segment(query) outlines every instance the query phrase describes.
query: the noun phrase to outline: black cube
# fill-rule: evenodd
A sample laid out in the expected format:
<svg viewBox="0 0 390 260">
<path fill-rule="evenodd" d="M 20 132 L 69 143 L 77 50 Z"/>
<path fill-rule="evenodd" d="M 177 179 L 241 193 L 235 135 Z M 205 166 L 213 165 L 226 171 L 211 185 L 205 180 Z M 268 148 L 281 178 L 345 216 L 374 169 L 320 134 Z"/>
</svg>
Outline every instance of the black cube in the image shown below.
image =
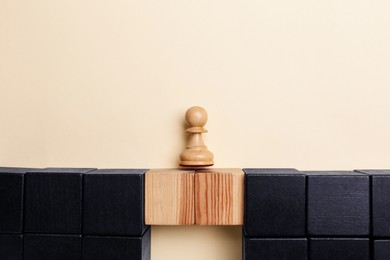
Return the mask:
<svg viewBox="0 0 390 260">
<path fill-rule="evenodd" d="M 0 233 L 22 233 L 23 207 L 24 179 L 24 174 L 28 171 L 34 169 L 26 168 L 0 167 Z"/>
<path fill-rule="evenodd" d="M 244 169 L 245 175 L 245 218 L 244 231 L 247 236 L 256 237 L 272 237 L 305 236 L 305 230 L 305 175 L 294 169 Z"/>
<path fill-rule="evenodd" d="M 18 234 L 9 234 L 11 235 L 0 234 L 0 259 L 5 260 L 22 260 L 22 243 L 23 245 L 22 239 L 22 235 Z"/>
<path fill-rule="evenodd" d="M 48 234 L 42 235 L 29 234 L 24 236 L 24 260 L 81 260 L 81 235 L 52 235 Z"/>
<path fill-rule="evenodd" d="M 307 260 L 307 238 L 250 238 L 244 237 L 243 260 Z"/>
<path fill-rule="evenodd" d="M 308 182 L 308 233 L 313 236 L 368 236 L 370 231 L 369 196 L 369 180 L 368 176 L 363 174 L 349 171 L 316 171 L 314 172 L 303 172 L 307 174 Z"/>
<path fill-rule="evenodd" d="M 389 260 L 390 258 L 390 240 L 375 240 L 374 243 L 374 260 Z"/>
<path fill-rule="evenodd" d="M 25 197 L 25 233 L 34 233 L 81 234 L 82 227 L 82 174 L 94 170 L 89 168 L 49 168 L 37 171 L 29 172 L 25 175 L 26 182 Z"/>
<path fill-rule="evenodd" d="M 372 235 L 375 237 L 390 237 L 390 170 L 356 170 L 362 173 L 369 174 L 371 179 L 371 192 L 372 200 L 371 198 L 372 208 L 372 216 L 371 214 L 372 222 Z"/>
<path fill-rule="evenodd" d="M 82 256 L 84 260 L 105 260 L 109 259 L 124 260 L 132 259 L 133 260 L 150 260 L 150 254 L 151 250 L 150 245 L 150 241 L 151 237 L 150 228 L 140 237 L 121 237 L 91 236 L 87 236 L 83 237 L 83 243 Z"/>
<path fill-rule="evenodd" d="M 91 172 L 84 175 L 84 204 L 83 227 L 83 234 L 94 235 L 141 236 L 146 229 L 144 222 L 144 179 L 145 169 L 105 169 Z"/>
<path fill-rule="evenodd" d="M 309 251 L 309 259 L 314 260 L 370 260 L 370 244 L 368 238 L 311 238 L 309 244 L 310 242 Z"/>
</svg>

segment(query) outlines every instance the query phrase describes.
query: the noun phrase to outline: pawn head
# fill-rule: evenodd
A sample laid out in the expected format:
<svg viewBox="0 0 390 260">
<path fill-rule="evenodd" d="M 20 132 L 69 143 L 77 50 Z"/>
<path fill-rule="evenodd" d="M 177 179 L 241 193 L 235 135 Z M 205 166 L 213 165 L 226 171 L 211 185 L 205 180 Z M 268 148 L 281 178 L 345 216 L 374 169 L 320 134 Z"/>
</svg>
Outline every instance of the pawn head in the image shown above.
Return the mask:
<svg viewBox="0 0 390 260">
<path fill-rule="evenodd" d="M 185 116 L 186 120 L 191 127 L 202 127 L 206 124 L 208 117 L 207 113 L 205 109 L 199 106 L 195 106 L 188 109 Z"/>
</svg>

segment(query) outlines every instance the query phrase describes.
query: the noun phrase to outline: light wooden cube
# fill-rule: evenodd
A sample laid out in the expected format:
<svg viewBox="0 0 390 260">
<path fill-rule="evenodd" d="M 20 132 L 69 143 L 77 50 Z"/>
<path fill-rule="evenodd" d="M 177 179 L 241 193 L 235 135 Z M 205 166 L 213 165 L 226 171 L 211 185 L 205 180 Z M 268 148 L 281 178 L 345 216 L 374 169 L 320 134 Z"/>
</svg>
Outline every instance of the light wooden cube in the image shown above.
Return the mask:
<svg viewBox="0 0 390 260">
<path fill-rule="evenodd" d="M 196 171 L 195 178 L 195 199 L 196 225 L 243 225 L 244 193 L 244 172 L 240 169 L 201 169 Z"/>
<path fill-rule="evenodd" d="M 167 169 L 155 169 L 147 172 L 145 176 L 145 225 L 192 225 L 195 223 L 194 200 L 194 179 L 195 171 L 191 170 Z"/>
</svg>

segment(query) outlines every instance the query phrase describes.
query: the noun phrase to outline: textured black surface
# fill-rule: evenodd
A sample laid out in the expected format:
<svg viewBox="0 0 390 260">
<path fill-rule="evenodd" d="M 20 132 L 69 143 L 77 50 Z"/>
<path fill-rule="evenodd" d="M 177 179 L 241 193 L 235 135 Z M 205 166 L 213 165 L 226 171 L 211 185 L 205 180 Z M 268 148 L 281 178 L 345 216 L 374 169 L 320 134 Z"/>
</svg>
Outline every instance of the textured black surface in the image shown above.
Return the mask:
<svg viewBox="0 0 390 260">
<path fill-rule="evenodd" d="M 146 228 L 144 221 L 144 177 L 145 169 L 107 169 L 90 172 L 84 175 L 84 197 L 83 234 L 96 235 L 141 236 Z"/>
<path fill-rule="evenodd" d="M 244 231 L 247 236 L 256 237 L 272 237 L 305 236 L 305 175 L 294 169 L 244 169 L 245 173 L 245 218 Z"/>
<path fill-rule="evenodd" d="M 3 260 L 22 260 L 22 235 L 13 234 L 11 235 L 0 234 L 0 259 Z"/>
<path fill-rule="evenodd" d="M 24 235 L 24 260 L 81 260 L 81 236 L 79 235 L 38 235 L 28 234 L 30 235 Z"/>
<path fill-rule="evenodd" d="M 83 236 L 83 246 L 82 255 L 84 260 L 106 260 L 110 259 L 121 260 L 150 260 L 150 240 L 151 236 L 150 231 L 151 229 L 149 228 L 142 237 L 111 237 Z"/>
<path fill-rule="evenodd" d="M 81 234 L 82 204 L 82 174 L 94 169 L 81 168 L 48 168 L 42 170 L 26 173 L 25 178 L 25 232 L 32 233 L 38 233 Z"/>
<path fill-rule="evenodd" d="M 374 243 L 374 260 L 389 260 L 390 258 L 390 240 L 375 240 Z"/>
<path fill-rule="evenodd" d="M 370 260 L 370 252 L 369 239 L 349 238 L 311 238 L 309 244 L 309 259 L 314 260 Z"/>
<path fill-rule="evenodd" d="M 144 169 L 112 169 L 102 170 L 67 168 L 50 168 L 41 170 L 26 168 L 8 168 L 0 167 L 0 260 L 30 260 L 117 259 L 150 260 L 150 235 L 151 229 L 144 225 Z M 390 170 L 373 170 L 300 172 L 294 169 L 245 169 L 245 218 L 243 244 L 243 260 L 318 260 L 370 260 L 370 252 L 374 260 L 390 260 Z M 370 235 L 370 198 L 372 218 Z M 306 225 L 310 240 L 306 240 Z M 373 240 L 370 249 L 369 237 Z M 25 236 L 21 234 L 23 230 L 23 219 Z M 306 223 L 305 210 L 308 216 Z M 81 233 L 86 234 L 81 239 Z M 23 211 L 23 197 L 25 207 Z"/>
<path fill-rule="evenodd" d="M 370 219 L 369 210 L 369 180 L 368 176 L 360 173 L 345 171 L 339 171 L 335 172 L 327 171 L 320 171 L 316 172 L 303 172 L 307 175 L 308 181 L 307 183 L 308 187 L 308 234 L 315 236 L 368 236 Z"/>
<path fill-rule="evenodd" d="M 24 174 L 26 172 L 33 169 L 27 168 L 22 168 L 0 167 L 0 233 L 22 233 L 23 207 Z"/>
<path fill-rule="evenodd" d="M 244 253 L 243 260 L 307 260 L 307 240 L 304 238 L 293 238 L 289 239 L 285 238 L 248 238 L 244 237 L 244 247 L 243 249 Z"/>
<path fill-rule="evenodd" d="M 371 214 L 372 222 L 372 236 L 377 237 L 390 237 L 390 170 L 356 170 L 359 172 L 365 173 L 370 175 L 371 181 L 371 204 L 372 210 Z"/>
</svg>

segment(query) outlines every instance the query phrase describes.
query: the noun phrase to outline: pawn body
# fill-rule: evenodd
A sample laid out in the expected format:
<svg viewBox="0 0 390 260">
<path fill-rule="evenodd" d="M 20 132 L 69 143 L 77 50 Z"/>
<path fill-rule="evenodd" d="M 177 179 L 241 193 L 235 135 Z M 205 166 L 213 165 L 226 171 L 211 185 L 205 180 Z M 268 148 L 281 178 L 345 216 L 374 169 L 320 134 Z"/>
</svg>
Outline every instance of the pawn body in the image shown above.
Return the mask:
<svg viewBox="0 0 390 260">
<path fill-rule="evenodd" d="M 187 167 L 200 167 L 211 166 L 214 164 L 213 159 L 213 155 L 207 148 L 203 141 L 202 134 L 203 133 L 207 132 L 207 130 L 203 128 L 207 121 L 207 111 L 200 107 L 196 106 L 187 110 L 186 115 L 186 120 L 190 127 L 186 131 L 190 134 L 189 141 L 186 147 L 186 150 L 181 153 L 180 158 L 180 165 Z"/>
</svg>

